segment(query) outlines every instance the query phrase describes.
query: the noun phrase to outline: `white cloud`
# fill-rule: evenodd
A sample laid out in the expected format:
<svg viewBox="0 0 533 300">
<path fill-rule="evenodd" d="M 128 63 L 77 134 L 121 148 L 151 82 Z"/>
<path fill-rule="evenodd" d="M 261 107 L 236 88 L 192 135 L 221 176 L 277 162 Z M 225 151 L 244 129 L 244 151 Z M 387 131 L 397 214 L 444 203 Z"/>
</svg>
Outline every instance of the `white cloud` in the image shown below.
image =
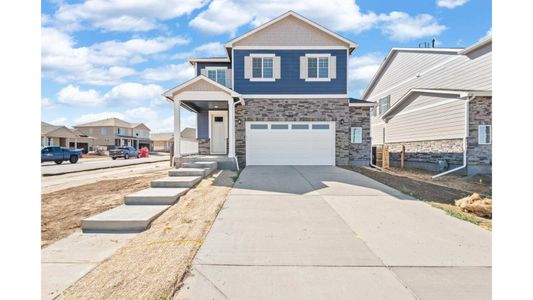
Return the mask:
<svg viewBox="0 0 533 300">
<path fill-rule="evenodd" d="M 148 57 L 168 50 L 177 45 L 187 44 L 190 40 L 180 37 L 158 37 L 151 39 L 144 39 L 136 38 L 125 41 L 109 41 L 98 43 L 88 47 L 76 47 L 74 41 L 71 36 L 54 28 L 44 27 L 42 31 L 42 66 L 43 76 L 61 83 L 73 82 L 97 85 L 116 85 L 126 78 L 136 74 L 135 70 L 125 65 L 142 62 Z"/>
<path fill-rule="evenodd" d="M 417 15 L 416 17 L 412 17 L 406 13 L 402 12 L 392 12 L 390 15 L 384 18 L 385 22 L 384 27 L 383 25 L 382 30 L 391 40 L 398 41 L 404 41 L 431 36 L 436 36 L 446 29 L 446 26 L 439 24 L 433 16 L 426 14 Z"/>
<path fill-rule="evenodd" d="M 48 98 L 45 97 L 41 99 L 41 107 L 44 108 L 49 108 L 53 106 L 53 105 L 52 101 Z"/>
<path fill-rule="evenodd" d="M 208 0 L 153 0 L 135 1 L 113 0 L 85 0 L 80 3 L 72 4 L 61 4 L 54 16 L 54 21 L 63 28 L 70 30 L 79 30 L 85 27 L 96 28 L 102 29 L 106 31 L 148 31 L 157 27 L 160 21 L 164 21 L 188 14 L 206 4 Z"/>
<path fill-rule="evenodd" d="M 467 2 L 469 1 L 467 0 L 437 0 L 435 4 L 439 7 L 443 7 L 451 9 L 456 7 L 461 6 Z"/>
<path fill-rule="evenodd" d="M 148 68 L 143 71 L 141 77 L 142 78 L 149 81 L 173 81 L 179 83 L 190 79 L 194 77 L 194 68 L 187 62 L 180 64 L 176 65 L 176 64 L 165 65 L 160 67 L 154 68 Z"/>
<path fill-rule="evenodd" d="M 383 62 L 384 56 L 379 53 L 372 53 L 361 56 L 355 56 L 350 58 L 348 63 L 349 73 L 348 84 L 350 92 L 357 98 L 366 87 L 377 71 L 382 62 Z"/>
<path fill-rule="evenodd" d="M 331 5 L 324 5 L 324 1 L 314 0 L 280 0 L 271 5 L 258 1 L 236 0 L 212 0 L 207 9 L 198 14 L 189 24 L 192 27 L 207 33 L 218 34 L 227 33 L 234 37 L 239 27 L 249 24 L 257 26 L 290 10 L 294 10 L 304 16 L 334 31 L 358 33 L 375 28 L 380 28 L 394 40 L 408 40 L 438 34 L 446 28 L 439 24 L 432 16 L 425 14 L 413 16 L 403 12 L 392 12 L 388 14 L 377 14 L 371 11 L 363 12 L 354 0 L 339 0 Z M 402 34 L 402 30 L 407 30 L 406 34 Z"/>
<path fill-rule="evenodd" d="M 162 87 L 158 85 L 152 84 L 142 85 L 144 84 L 128 82 L 117 85 L 103 95 L 94 89 L 82 90 L 77 86 L 70 84 L 62 89 L 58 93 L 58 102 L 67 105 L 84 107 L 107 106 L 132 105 L 139 104 L 144 102 L 151 103 L 157 100 L 164 101 L 161 95 L 164 91 Z"/>
<path fill-rule="evenodd" d="M 50 124 L 55 125 L 65 125 L 66 121 L 67 123 L 68 118 L 64 117 L 60 117 L 58 118 L 53 120 L 49 122 Z"/>
<path fill-rule="evenodd" d="M 218 42 L 212 42 L 203 44 L 195 48 L 191 51 L 178 53 L 170 57 L 170 59 L 186 59 L 194 57 L 219 57 L 226 56 L 226 51 L 222 43 Z"/>
<path fill-rule="evenodd" d="M 85 114 L 75 119 L 74 125 L 75 124 L 81 124 L 95 121 L 110 118 L 114 118 L 125 119 L 125 115 L 119 112 L 102 112 L 100 113 L 95 113 Z"/>
<path fill-rule="evenodd" d="M 104 104 L 104 100 L 99 93 L 95 90 L 91 89 L 84 91 L 80 90 L 78 86 L 74 86 L 70 84 L 62 89 L 58 93 L 58 102 L 66 105 L 77 106 L 100 106 Z"/>
</svg>

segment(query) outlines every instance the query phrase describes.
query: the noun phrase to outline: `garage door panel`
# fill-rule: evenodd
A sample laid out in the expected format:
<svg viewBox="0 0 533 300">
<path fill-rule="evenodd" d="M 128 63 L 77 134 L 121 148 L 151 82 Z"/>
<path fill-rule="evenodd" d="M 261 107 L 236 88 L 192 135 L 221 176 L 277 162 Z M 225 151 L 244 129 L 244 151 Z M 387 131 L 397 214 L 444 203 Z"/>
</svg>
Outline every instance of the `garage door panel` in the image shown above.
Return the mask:
<svg viewBox="0 0 533 300">
<path fill-rule="evenodd" d="M 335 165 L 335 122 L 248 122 L 246 128 L 246 160 L 248 165 Z M 317 125 L 321 128 L 330 127 L 327 129 L 313 129 L 313 125 Z M 307 124 L 308 129 L 293 129 L 293 125 L 299 125 L 294 128 L 305 128 Z M 274 129 L 276 128 L 287 128 L 285 129 Z M 266 127 L 268 129 L 258 129 Z"/>
</svg>

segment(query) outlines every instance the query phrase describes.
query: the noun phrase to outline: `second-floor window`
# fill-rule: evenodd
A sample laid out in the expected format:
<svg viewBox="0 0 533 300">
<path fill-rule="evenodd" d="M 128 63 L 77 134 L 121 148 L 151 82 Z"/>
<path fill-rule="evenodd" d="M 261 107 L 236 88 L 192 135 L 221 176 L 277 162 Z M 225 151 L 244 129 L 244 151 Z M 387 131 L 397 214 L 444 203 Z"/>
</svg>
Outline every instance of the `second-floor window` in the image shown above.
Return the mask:
<svg viewBox="0 0 533 300">
<path fill-rule="evenodd" d="M 389 108 L 390 104 L 390 96 L 388 96 L 381 98 L 379 101 L 379 111 L 380 115 L 385 113 Z"/>
<path fill-rule="evenodd" d="M 107 128 L 103 127 L 101 128 L 100 129 L 100 134 L 104 136 L 107 135 Z"/>
<path fill-rule="evenodd" d="M 117 131 L 118 135 L 125 135 L 125 129 L 123 128 L 118 128 Z"/>
<path fill-rule="evenodd" d="M 212 80 L 217 82 L 225 86 L 226 84 L 226 68 L 206 68 L 207 73 L 207 77 Z"/>
<path fill-rule="evenodd" d="M 308 78 L 328 78 L 329 76 L 329 57 L 309 57 L 307 58 L 308 62 Z"/>
<path fill-rule="evenodd" d="M 252 57 L 252 78 L 255 79 L 273 79 L 273 56 L 256 56 Z"/>
</svg>

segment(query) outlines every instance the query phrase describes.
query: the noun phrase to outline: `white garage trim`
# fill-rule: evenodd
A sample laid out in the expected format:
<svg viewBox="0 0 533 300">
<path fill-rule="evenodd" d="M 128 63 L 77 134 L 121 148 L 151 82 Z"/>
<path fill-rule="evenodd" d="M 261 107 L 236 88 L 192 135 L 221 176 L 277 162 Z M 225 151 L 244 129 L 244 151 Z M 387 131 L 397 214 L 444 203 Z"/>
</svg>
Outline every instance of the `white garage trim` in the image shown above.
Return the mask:
<svg viewBox="0 0 533 300">
<path fill-rule="evenodd" d="M 246 165 L 335 165 L 335 122 L 320 121 L 304 122 L 265 122 L 256 121 L 252 122 L 246 122 Z"/>
</svg>

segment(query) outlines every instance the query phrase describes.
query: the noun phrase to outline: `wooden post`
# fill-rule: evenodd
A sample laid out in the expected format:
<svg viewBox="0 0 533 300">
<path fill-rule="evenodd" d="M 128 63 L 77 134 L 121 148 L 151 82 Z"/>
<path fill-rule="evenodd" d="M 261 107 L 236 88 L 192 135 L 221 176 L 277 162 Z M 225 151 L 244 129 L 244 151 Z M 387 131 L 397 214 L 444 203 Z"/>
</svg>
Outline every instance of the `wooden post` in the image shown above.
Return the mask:
<svg viewBox="0 0 533 300">
<path fill-rule="evenodd" d="M 404 168 L 405 152 L 405 145 L 401 145 L 401 168 Z"/>
<path fill-rule="evenodd" d="M 382 160 L 383 168 L 389 168 L 389 152 L 388 145 L 383 145 L 383 156 Z"/>
</svg>

